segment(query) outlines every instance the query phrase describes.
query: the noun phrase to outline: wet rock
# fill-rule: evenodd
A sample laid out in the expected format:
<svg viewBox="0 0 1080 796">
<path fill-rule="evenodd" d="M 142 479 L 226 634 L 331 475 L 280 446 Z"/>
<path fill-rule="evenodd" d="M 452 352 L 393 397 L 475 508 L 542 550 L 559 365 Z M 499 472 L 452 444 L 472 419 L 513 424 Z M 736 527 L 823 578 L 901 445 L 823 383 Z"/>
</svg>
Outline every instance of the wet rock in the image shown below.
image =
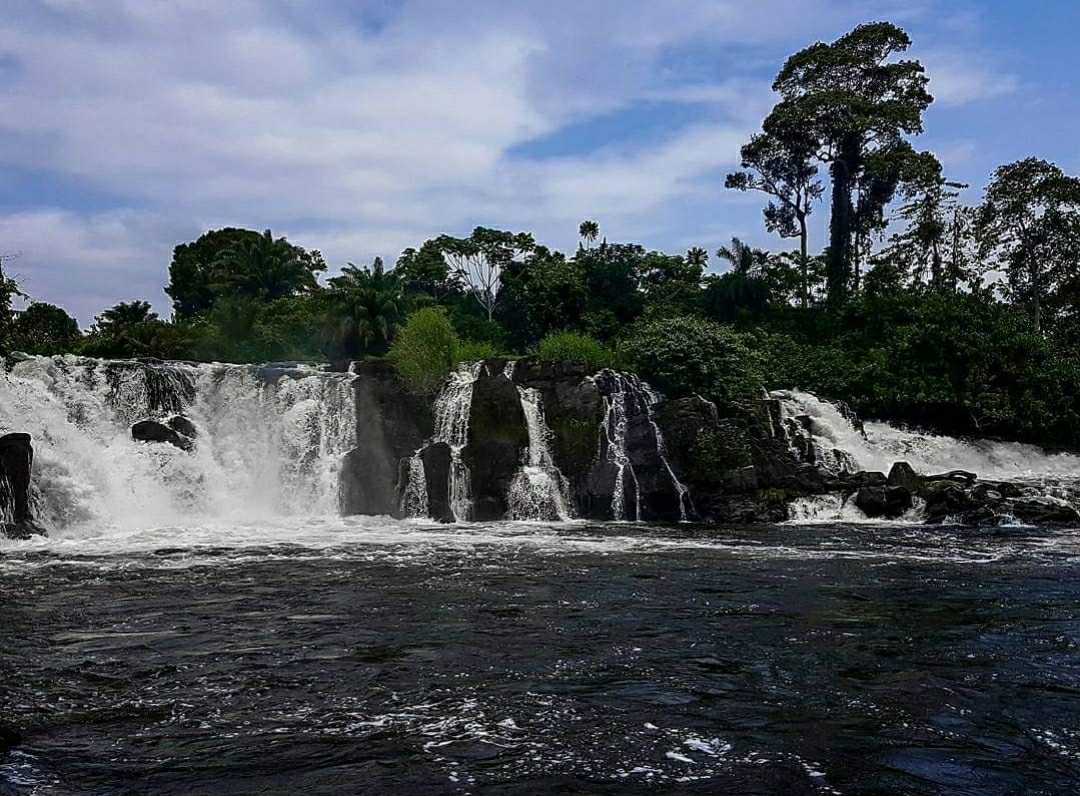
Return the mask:
<svg viewBox="0 0 1080 796">
<path fill-rule="evenodd" d="M 463 461 L 470 471 L 473 520 L 488 521 L 503 519 L 508 513 L 508 495 L 510 486 L 528 448 L 528 429 L 517 386 L 504 374 L 504 361 L 485 362 L 473 387 L 467 444 L 463 452 Z"/>
<path fill-rule="evenodd" d="M 165 424 L 154 420 L 145 420 L 135 423 L 131 428 L 132 439 L 138 441 L 157 443 L 166 443 L 185 451 L 191 450 L 193 446 L 193 440 Z"/>
<path fill-rule="evenodd" d="M 926 483 L 949 481 L 960 483 L 970 486 L 977 480 L 977 475 L 973 472 L 961 470 L 954 470 L 945 473 L 923 476 L 922 480 Z"/>
<path fill-rule="evenodd" d="M 1012 515 L 1019 521 L 1036 525 L 1044 525 L 1073 524 L 1080 523 L 1080 512 L 1072 506 L 1050 498 L 1029 498 L 1015 501 L 1010 506 Z"/>
<path fill-rule="evenodd" d="M 919 492 L 922 486 L 922 480 L 916 473 L 909 463 L 902 461 L 894 463 L 887 477 L 887 485 L 893 487 L 903 487 L 913 494 Z"/>
<path fill-rule="evenodd" d="M 180 434 L 193 440 L 198 436 L 198 431 L 196 426 L 190 419 L 183 415 L 175 415 L 167 421 L 166 425 L 173 430 Z"/>
<path fill-rule="evenodd" d="M 420 454 L 424 465 L 429 515 L 433 519 L 440 522 L 455 522 L 455 517 L 450 503 L 449 484 L 450 469 L 452 462 L 451 448 L 447 443 L 437 442 L 426 447 Z M 407 468 L 407 461 L 403 461 L 403 467 Z"/>
<path fill-rule="evenodd" d="M 23 433 L 8 433 L 0 437 L 0 517 L 2 521 L 0 532 L 11 538 L 25 539 L 33 535 L 43 535 L 45 531 L 34 523 L 31 509 L 30 496 L 33 459 L 33 449 L 30 435 Z"/>
<path fill-rule="evenodd" d="M 959 515 L 977 508 L 978 504 L 963 486 L 949 480 L 942 480 L 928 483 L 921 492 L 922 496 L 926 502 L 926 521 L 932 523 L 939 523 L 951 516 Z"/>
<path fill-rule="evenodd" d="M 856 494 L 854 501 L 856 506 L 872 519 L 881 518 L 895 519 L 901 516 L 913 506 L 912 493 L 904 486 L 862 486 Z"/>
<path fill-rule="evenodd" d="M 858 471 L 851 473 L 845 472 L 840 474 L 837 478 L 840 485 L 845 488 L 851 490 L 856 490 L 866 487 L 870 487 L 883 488 L 888 485 L 887 478 L 883 473 L 875 471 Z"/>
</svg>

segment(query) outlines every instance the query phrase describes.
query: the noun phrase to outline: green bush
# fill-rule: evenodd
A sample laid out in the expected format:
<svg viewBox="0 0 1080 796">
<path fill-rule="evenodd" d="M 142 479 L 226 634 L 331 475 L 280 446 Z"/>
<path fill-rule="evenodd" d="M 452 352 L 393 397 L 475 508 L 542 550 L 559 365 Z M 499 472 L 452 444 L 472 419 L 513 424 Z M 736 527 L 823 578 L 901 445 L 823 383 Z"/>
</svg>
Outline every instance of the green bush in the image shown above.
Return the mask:
<svg viewBox="0 0 1080 796">
<path fill-rule="evenodd" d="M 437 307 L 428 307 L 411 314 L 391 345 L 390 356 L 399 375 L 409 390 L 418 393 L 435 393 L 460 360 L 460 342 L 444 310 Z"/>
<path fill-rule="evenodd" d="M 746 337 L 723 325 L 693 317 L 683 316 L 648 320 L 636 325 L 620 345 L 620 357 L 636 372 L 667 396 L 675 398 L 697 394 L 716 403 L 721 415 L 756 413 L 764 390 L 757 358 L 747 344 Z"/>
<path fill-rule="evenodd" d="M 615 354 L 593 337 L 573 331 L 551 333 L 537 344 L 534 353 L 540 361 L 582 364 L 596 370 L 616 366 Z"/>
<path fill-rule="evenodd" d="M 488 342 L 465 341 L 459 345 L 458 358 L 459 362 L 473 362 L 486 359 L 497 358 L 503 355 L 500 349 L 492 343 Z"/>
</svg>

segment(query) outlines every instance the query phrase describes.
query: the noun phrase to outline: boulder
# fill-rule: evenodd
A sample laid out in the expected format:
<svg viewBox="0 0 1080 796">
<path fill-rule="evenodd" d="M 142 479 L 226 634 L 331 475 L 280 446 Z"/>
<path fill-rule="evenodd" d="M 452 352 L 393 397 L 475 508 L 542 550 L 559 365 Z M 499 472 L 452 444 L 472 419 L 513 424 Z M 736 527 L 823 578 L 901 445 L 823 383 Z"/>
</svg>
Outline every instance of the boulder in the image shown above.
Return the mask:
<svg viewBox="0 0 1080 796">
<path fill-rule="evenodd" d="M 904 486 L 862 486 L 855 495 L 855 505 L 870 518 L 882 518 L 895 519 L 911 508 L 913 504 L 912 493 Z"/>
<path fill-rule="evenodd" d="M 165 424 L 154 420 L 143 420 L 135 423 L 131 428 L 132 439 L 138 441 L 157 443 L 166 443 L 185 451 L 191 450 L 193 446 L 193 440 Z"/>
<path fill-rule="evenodd" d="M 922 481 L 908 462 L 903 461 L 899 461 L 894 463 L 888 474 L 886 484 L 891 487 L 903 487 L 913 494 L 918 493 L 922 486 Z"/>
<path fill-rule="evenodd" d="M 33 535 L 45 535 L 45 531 L 34 523 L 31 504 L 31 480 L 33 460 L 33 449 L 30 435 L 23 433 L 8 433 L 0 437 L 0 534 L 17 539 L 26 539 Z"/>
<path fill-rule="evenodd" d="M 198 431 L 196 426 L 190 419 L 183 415 L 175 415 L 167 421 L 166 425 L 173 430 L 180 434 L 193 440 L 198 436 Z"/>
<path fill-rule="evenodd" d="M 515 475 L 520 467 L 529 444 L 528 428 L 517 387 L 506 375 L 502 362 L 493 360 L 483 366 L 473 388 L 467 443 L 461 456 L 471 476 L 472 515 L 477 522 L 503 519 L 508 513 L 508 494 Z"/>
<path fill-rule="evenodd" d="M 977 479 L 977 475 L 973 472 L 961 470 L 955 470 L 944 473 L 923 476 L 922 480 L 926 483 L 949 481 L 964 484 L 969 486 L 975 483 Z"/>
<path fill-rule="evenodd" d="M 455 522 L 455 517 L 450 503 L 449 482 L 452 459 L 451 448 L 447 443 L 437 442 L 428 446 L 420 453 L 424 466 L 429 516 L 440 522 Z M 407 482 L 408 460 L 402 460 L 402 484 Z"/>
<path fill-rule="evenodd" d="M 887 478 L 883 473 L 875 471 L 858 471 L 854 472 L 843 472 L 837 478 L 838 482 L 842 488 L 849 490 L 855 491 L 864 487 L 872 487 L 883 488 L 888 485 Z"/>
<path fill-rule="evenodd" d="M 932 523 L 939 523 L 951 516 L 956 516 L 977 508 L 979 504 L 962 485 L 950 480 L 940 480 L 927 483 L 921 494 L 926 502 L 926 521 Z"/>
<path fill-rule="evenodd" d="M 1028 498 L 1014 501 L 1010 506 L 1012 516 L 1022 522 L 1037 525 L 1080 524 L 1080 511 L 1073 507 L 1060 501 L 1048 498 Z"/>
</svg>

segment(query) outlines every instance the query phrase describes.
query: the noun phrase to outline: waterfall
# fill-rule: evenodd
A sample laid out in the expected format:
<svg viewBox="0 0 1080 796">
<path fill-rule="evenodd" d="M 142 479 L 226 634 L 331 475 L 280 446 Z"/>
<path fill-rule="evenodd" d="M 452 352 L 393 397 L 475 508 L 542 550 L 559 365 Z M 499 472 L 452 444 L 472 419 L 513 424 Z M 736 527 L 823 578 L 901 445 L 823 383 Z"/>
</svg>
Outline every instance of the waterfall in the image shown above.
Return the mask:
<svg viewBox="0 0 1080 796">
<path fill-rule="evenodd" d="M 408 480 L 401 502 L 402 512 L 407 516 L 426 516 L 428 508 L 425 468 L 421 456 L 423 449 L 434 443 L 444 443 L 449 446 L 451 458 L 448 481 L 448 491 L 451 510 L 456 521 L 465 522 L 471 518 L 471 492 L 469 471 L 462 458 L 462 453 L 467 442 L 474 384 L 479 376 L 483 362 L 464 363 L 451 374 L 438 396 L 433 407 L 435 431 L 433 436 L 409 461 Z"/>
<path fill-rule="evenodd" d="M 178 523 L 197 518 L 333 513 L 336 509 L 337 477 L 341 457 L 355 444 L 355 418 L 350 375 L 325 373 L 313 367 L 261 368 L 245 365 L 103 361 L 69 356 L 28 358 L 15 364 L 9 374 L 0 373 L 0 431 L 30 432 L 35 449 L 32 499 L 37 520 L 47 527 L 57 528 L 88 521 L 116 524 Z M 189 453 L 167 444 L 133 441 L 131 423 L 148 419 L 164 422 L 181 413 L 197 428 L 196 444 Z"/>
<path fill-rule="evenodd" d="M 688 517 L 689 492 L 678 478 L 666 456 L 662 434 L 655 420 L 654 407 L 662 398 L 635 375 L 605 371 L 601 376 L 609 386 L 605 399 L 605 415 L 601 423 L 601 457 L 615 469 L 615 481 L 610 513 L 617 522 L 629 519 L 627 505 L 628 489 L 633 491 L 633 520 L 642 520 L 642 494 L 640 478 L 634 467 L 630 441 L 632 423 L 643 423 L 649 428 L 644 437 L 652 440 L 652 450 L 635 452 L 643 457 L 647 453 L 655 457 L 678 498 L 680 518 L 684 522 Z"/>
<path fill-rule="evenodd" d="M 526 421 L 529 443 L 522 466 L 514 476 L 508 496 L 510 518 L 518 520 L 534 520 L 565 521 L 571 519 L 569 484 L 555 463 L 551 448 L 551 432 L 545 421 L 541 392 L 536 389 L 516 385 Z M 514 362 L 509 362 L 505 374 L 513 382 Z"/>
<path fill-rule="evenodd" d="M 919 474 L 931 474 L 957 470 L 970 471 L 985 479 L 1046 481 L 1051 480 L 1080 481 L 1080 455 L 1065 453 L 1049 453 L 1035 445 L 980 439 L 961 439 L 892 426 L 886 423 L 867 421 L 860 432 L 837 406 L 805 392 L 780 390 L 771 395 L 780 402 L 782 418 L 789 440 L 801 453 L 809 443 L 828 469 L 869 470 L 887 472 L 896 461 L 907 461 Z"/>
</svg>

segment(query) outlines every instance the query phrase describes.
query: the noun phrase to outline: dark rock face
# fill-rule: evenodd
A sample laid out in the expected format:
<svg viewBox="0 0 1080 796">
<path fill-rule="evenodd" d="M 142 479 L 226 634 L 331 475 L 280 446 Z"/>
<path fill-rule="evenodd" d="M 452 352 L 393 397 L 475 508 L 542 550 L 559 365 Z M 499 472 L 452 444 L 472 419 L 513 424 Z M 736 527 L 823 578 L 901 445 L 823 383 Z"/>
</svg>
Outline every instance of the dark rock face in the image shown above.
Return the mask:
<svg viewBox="0 0 1080 796">
<path fill-rule="evenodd" d="M 400 463 L 412 456 L 432 433 L 430 398 L 412 394 L 407 391 L 388 361 L 362 361 L 353 364 L 353 371 L 358 377 L 353 382 L 356 411 L 356 448 L 346 456 L 340 477 L 339 503 L 343 514 L 400 515 L 400 495 L 407 483 L 408 469 L 401 470 Z"/>
<path fill-rule="evenodd" d="M 917 492 L 921 486 L 921 480 L 909 463 L 900 461 L 893 464 L 887 477 L 887 485 L 891 487 L 902 487 L 913 493 Z"/>
<path fill-rule="evenodd" d="M 855 495 L 855 505 L 870 518 L 883 518 L 894 519 L 899 517 L 913 506 L 913 500 L 911 492 L 905 486 L 862 486 Z"/>
<path fill-rule="evenodd" d="M 31 478 L 33 459 L 33 451 L 30 434 L 10 433 L 0 436 L 0 517 L 4 518 L 0 532 L 9 537 L 22 539 L 37 534 L 44 534 L 43 530 L 34 525 L 30 501 Z"/>
<path fill-rule="evenodd" d="M 455 518 L 450 502 L 449 485 L 452 456 L 450 447 L 447 443 L 439 442 L 427 446 L 420 455 L 424 466 L 429 516 L 440 522 L 454 522 Z M 407 462 L 403 463 L 407 468 Z"/>
<path fill-rule="evenodd" d="M 483 366 L 473 388 L 467 443 L 462 453 L 462 460 L 470 472 L 473 520 L 490 521 L 504 518 L 508 511 L 508 495 L 510 486 L 528 448 L 529 440 L 526 420 L 517 388 L 504 372 L 505 362 L 493 359 Z"/>
<path fill-rule="evenodd" d="M 194 444 L 192 439 L 180 433 L 166 424 L 152 420 L 144 420 L 136 423 L 131 427 L 132 438 L 137 441 L 160 443 L 166 443 L 185 451 L 190 451 Z"/>
</svg>

